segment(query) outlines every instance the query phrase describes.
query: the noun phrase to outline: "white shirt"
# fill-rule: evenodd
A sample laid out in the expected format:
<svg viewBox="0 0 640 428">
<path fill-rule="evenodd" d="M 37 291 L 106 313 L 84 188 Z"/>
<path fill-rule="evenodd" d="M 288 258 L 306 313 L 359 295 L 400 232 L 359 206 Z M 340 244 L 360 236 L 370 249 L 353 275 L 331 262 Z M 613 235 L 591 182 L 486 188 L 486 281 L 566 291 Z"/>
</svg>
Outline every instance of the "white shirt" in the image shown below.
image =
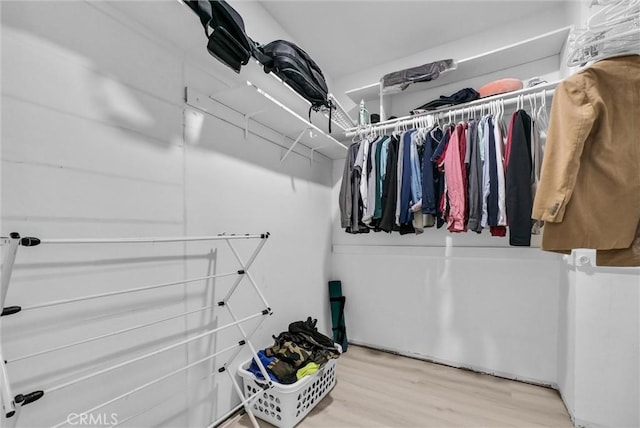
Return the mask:
<svg viewBox="0 0 640 428">
<path fill-rule="evenodd" d="M 498 226 L 507 226 L 505 195 L 505 180 L 504 161 L 503 157 L 504 155 L 504 146 L 502 134 L 499 123 L 494 123 L 494 133 L 496 157 L 498 189 Z"/>
</svg>

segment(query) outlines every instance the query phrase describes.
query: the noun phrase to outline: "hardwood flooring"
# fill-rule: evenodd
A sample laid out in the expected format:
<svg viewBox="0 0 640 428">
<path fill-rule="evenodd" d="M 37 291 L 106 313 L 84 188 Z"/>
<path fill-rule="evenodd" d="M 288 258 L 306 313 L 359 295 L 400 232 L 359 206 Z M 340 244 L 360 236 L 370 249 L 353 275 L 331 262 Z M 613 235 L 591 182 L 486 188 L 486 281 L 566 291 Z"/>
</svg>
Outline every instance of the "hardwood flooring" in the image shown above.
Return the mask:
<svg viewBox="0 0 640 428">
<path fill-rule="evenodd" d="M 547 427 L 560 428 L 573 426 L 557 391 L 552 389 L 504 379 L 355 346 L 350 346 L 347 353 L 341 356 L 337 364 L 337 385 L 309 414 L 298 426 L 302 428 L 325 427 Z M 225 428 L 251 427 L 249 418 L 245 415 L 226 422 Z M 272 426 L 258 419 L 262 428 Z"/>
</svg>

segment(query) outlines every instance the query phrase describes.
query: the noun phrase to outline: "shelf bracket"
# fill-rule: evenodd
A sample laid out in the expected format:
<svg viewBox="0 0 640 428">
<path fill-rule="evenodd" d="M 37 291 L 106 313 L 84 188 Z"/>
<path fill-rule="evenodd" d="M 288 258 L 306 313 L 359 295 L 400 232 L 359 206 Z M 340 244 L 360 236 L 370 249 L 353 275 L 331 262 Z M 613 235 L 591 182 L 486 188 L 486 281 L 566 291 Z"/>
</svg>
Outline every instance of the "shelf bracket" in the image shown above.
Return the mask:
<svg viewBox="0 0 640 428">
<path fill-rule="evenodd" d="M 251 112 L 253 113 L 244 114 L 244 138 L 246 141 L 248 137 L 249 127 L 249 120 L 254 116 L 263 112 L 263 110 L 259 110 L 261 111 Z"/>
<path fill-rule="evenodd" d="M 314 153 L 319 150 L 330 146 L 326 145 L 325 145 L 320 147 L 314 148 L 311 149 L 310 162 L 311 164 L 314 160 Z"/>
<path fill-rule="evenodd" d="M 287 157 L 293 149 L 299 142 L 304 134 L 304 133 L 313 128 L 308 127 L 304 129 L 303 129 L 294 141 L 290 148 L 288 150 L 283 156 L 280 160 L 280 163 L 284 163 L 283 162 Z"/>
</svg>

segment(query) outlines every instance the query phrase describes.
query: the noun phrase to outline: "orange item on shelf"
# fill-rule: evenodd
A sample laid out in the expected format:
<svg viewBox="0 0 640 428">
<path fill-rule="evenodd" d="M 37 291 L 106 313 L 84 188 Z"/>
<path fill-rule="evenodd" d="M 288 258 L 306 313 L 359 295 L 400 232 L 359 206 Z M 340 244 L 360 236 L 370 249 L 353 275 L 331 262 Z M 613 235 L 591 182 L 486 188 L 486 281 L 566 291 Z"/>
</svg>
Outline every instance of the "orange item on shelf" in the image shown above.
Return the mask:
<svg viewBox="0 0 640 428">
<path fill-rule="evenodd" d="M 513 78 L 505 78 L 488 83 L 479 88 L 478 91 L 480 95 L 480 98 L 482 98 L 490 96 L 514 91 L 519 90 L 523 88 L 523 83 L 521 80 Z"/>
</svg>

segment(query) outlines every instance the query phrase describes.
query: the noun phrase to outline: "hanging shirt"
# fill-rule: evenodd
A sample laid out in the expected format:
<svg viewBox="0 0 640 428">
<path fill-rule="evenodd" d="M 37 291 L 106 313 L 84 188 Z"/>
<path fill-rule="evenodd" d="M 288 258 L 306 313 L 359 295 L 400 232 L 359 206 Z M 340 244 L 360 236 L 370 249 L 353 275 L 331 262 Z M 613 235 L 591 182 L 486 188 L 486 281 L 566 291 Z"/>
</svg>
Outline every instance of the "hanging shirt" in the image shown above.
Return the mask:
<svg viewBox="0 0 640 428">
<path fill-rule="evenodd" d="M 507 137 L 505 147 L 504 164 L 505 162 L 505 172 L 508 166 L 512 144 L 513 134 L 514 123 L 517 116 L 516 113 L 518 112 L 514 112 L 511 118 L 507 133 Z"/>
<path fill-rule="evenodd" d="M 443 136 L 432 156 L 432 160 L 434 160 L 436 174 L 435 178 L 437 182 L 435 186 L 437 190 L 436 196 L 437 206 L 437 214 L 436 219 L 438 228 L 441 228 L 445 223 L 448 212 L 448 205 L 446 193 L 446 183 L 444 171 L 444 153 L 451 137 L 453 130 L 452 126 L 446 126 Z M 443 151 L 439 155 L 438 153 L 439 149 Z"/>
<path fill-rule="evenodd" d="M 412 139 L 416 131 L 417 130 L 410 130 L 403 134 L 402 155 L 399 159 L 402 159 L 402 178 L 400 192 L 400 205 L 398 208 L 399 214 L 398 225 L 402 225 L 410 223 L 413 218 L 413 214 L 410 209 L 412 205 L 411 201 L 412 191 L 412 165 L 411 161 Z"/>
<path fill-rule="evenodd" d="M 369 146 L 369 141 L 365 139 L 359 143 L 356 158 L 353 169 L 351 186 L 352 202 L 352 208 L 351 225 L 348 232 L 353 233 L 368 233 L 368 228 L 362 222 L 363 211 L 364 209 L 361 194 L 361 184 L 366 166 L 364 159 L 365 148 Z"/>
<path fill-rule="evenodd" d="M 503 153 L 504 151 L 504 145 L 500 123 L 494 123 L 494 134 L 497 170 L 497 175 L 498 183 L 497 181 L 498 201 L 498 217 L 497 226 L 506 226 L 507 222 L 505 196 L 505 186 L 504 163 Z"/>
<path fill-rule="evenodd" d="M 350 232 L 353 233 L 359 233 L 359 226 L 362 215 L 362 201 L 360 193 L 360 184 L 362 173 L 363 150 L 364 150 L 363 146 L 367 144 L 365 139 L 358 144 L 358 149 L 353 169 L 351 186 L 352 188 L 351 192 L 352 196 L 352 210 Z"/>
<path fill-rule="evenodd" d="M 410 163 L 411 161 L 411 193 L 412 197 L 411 201 L 411 205 L 414 205 L 421 201 L 422 197 L 422 172 L 420 159 L 418 151 L 418 146 L 422 146 L 424 143 L 424 139 L 421 132 L 415 132 L 412 137 L 411 142 Z"/>
<path fill-rule="evenodd" d="M 367 167 L 369 159 L 369 153 L 371 140 L 365 140 L 361 143 L 362 149 L 362 155 L 360 159 L 362 163 L 361 172 L 361 177 L 359 190 L 362 203 L 363 210 L 367 211 L 366 210 L 368 199 L 368 184 Z"/>
<path fill-rule="evenodd" d="M 395 219 L 397 194 L 397 171 L 399 139 L 393 135 L 389 142 L 387 156 L 387 162 L 384 183 L 383 181 L 382 200 L 383 213 L 380 223 L 380 228 L 387 232 L 393 231 L 396 227 Z"/>
<path fill-rule="evenodd" d="M 373 217 L 374 220 L 379 220 L 382 216 L 382 190 L 386 172 L 386 163 L 389 139 L 389 136 L 383 136 L 377 147 L 376 154 L 376 166 L 375 207 Z"/>
<path fill-rule="evenodd" d="M 532 223 L 531 217 L 532 211 L 531 182 L 532 167 L 531 154 L 531 119 L 525 111 L 519 109 L 514 115 L 513 128 L 506 173 L 506 204 L 509 227 L 509 239 L 510 245 L 519 246 L 530 246 Z"/>
<path fill-rule="evenodd" d="M 640 173 L 640 134 L 638 130 L 640 107 L 638 91 L 640 87 L 640 55 L 630 55 L 601 60 L 571 76 L 559 84 L 554 93 L 541 176 L 535 199 L 533 217 L 545 221 L 542 239 L 542 250 L 568 252 L 576 248 L 596 248 L 596 265 L 601 266 L 640 266 Z"/>
<path fill-rule="evenodd" d="M 488 146 L 489 180 L 489 191 L 487 203 L 487 211 L 488 217 L 487 221 L 489 226 L 498 226 L 498 179 L 497 172 L 496 149 L 495 134 L 493 122 L 493 116 L 488 116 L 486 128 L 488 130 L 487 135 Z"/>
<path fill-rule="evenodd" d="M 352 224 L 352 212 L 353 208 L 352 187 L 352 182 L 353 170 L 359 147 L 358 142 L 349 146 L 344 166 L 342 180 L 339 195 L 339 205 L 341 216 L 341 227 L 345 229 L 350 229 Z"/>
<path fill-rule="evenodd" d="M 464 162 L 463 147 L 466 143 L 466 139 L 463 125 L 458 124 L 455 128 L 447 145 L 444 161 L 444 167 L 446 186 L 446 192 L 448 197 L 449 207 L 449 213 L 447 218 L 448 226 L 448 230 L 452 232 L 461 232 L 466 230 L 464 222 L 465 209 L 465 204 L 466 200 L 465 196 L 466 190 L 464 186 L 464 173 L 463 175 Z"/>
<path fill-rule="evenodd" d="M 402 191 L 401 193 L 403 175 L 404 161 L 403 162 L 404 144 L 405 136 L 407 132 L 404 132 L 400 135 L 398 148 L 396 178 L 397 179 L 396 184 L 397 188 L 396 192 L 396 203 L 395 222 L 396 226 L 400 226 L 401 197 Z"/>
<path fill-rule="evenodd" d="M 422 213 L 428 216 L 424 226 L 433 226 L 437 212 L 437 206 L 439 199 L 437 196 L 437 179 L 436 174 L 438 174 L 434 163 L 431 159 L 436 148 L 442 139 L 443 135 L 442 131 L 438 126 L 428 132 L 425 138 L 423 159 L 422 176 Z"/>
<path fill-rule="evenodd" d="M 536 119 L 537 120 L 533 120 L 531 141 L 532 143 L 532 196 L 535 201 L 535 197 L 540 179 L 543 151 L 543 145 L 545 141 L 546 135 L 545 131 L 541 129 L 540 121 Z M 534 220 L 532 227 L 532 234 L 539 234 L 543 223 L 541 220 Z"/>
<path fill-rule="evenodd" d="M 365 211 L 363 215 L 363 223 L 371 227 L 371 223 L 375 209 L 375 205 L 376 197 L 375 199 L 376 179 L 376 160 L 375 158 L 377 146 L 380 140 L 378 136 L 370 145 L 368 161 L 367 184 L 367 204 L 365 207 Z"/>
<path fill-rule="evenodd" d="M 482 228 L 487 228 L 489 225 L 488 207 L 490 188 L 490 163 L 489 140 L 489 131 L 488 116 L 486 116 L 481 119 L 481 140 L 482 150 L 481 155 L 483 160 L 482 189 L 482 211 L 481 224 Z"/>
<path fill-rule="evenodd" d="M 470 143 L 469 170 L 469 187 L 468 191 L 469 197 L 469 213 L 468 228 L 473 231 L 480 233 L 482 230 L 481 224 L 482 212 L 482 164 L 479 128 L 477 120 L 471 120 L 468 124 L 467 134 Z"/>
</svg>

